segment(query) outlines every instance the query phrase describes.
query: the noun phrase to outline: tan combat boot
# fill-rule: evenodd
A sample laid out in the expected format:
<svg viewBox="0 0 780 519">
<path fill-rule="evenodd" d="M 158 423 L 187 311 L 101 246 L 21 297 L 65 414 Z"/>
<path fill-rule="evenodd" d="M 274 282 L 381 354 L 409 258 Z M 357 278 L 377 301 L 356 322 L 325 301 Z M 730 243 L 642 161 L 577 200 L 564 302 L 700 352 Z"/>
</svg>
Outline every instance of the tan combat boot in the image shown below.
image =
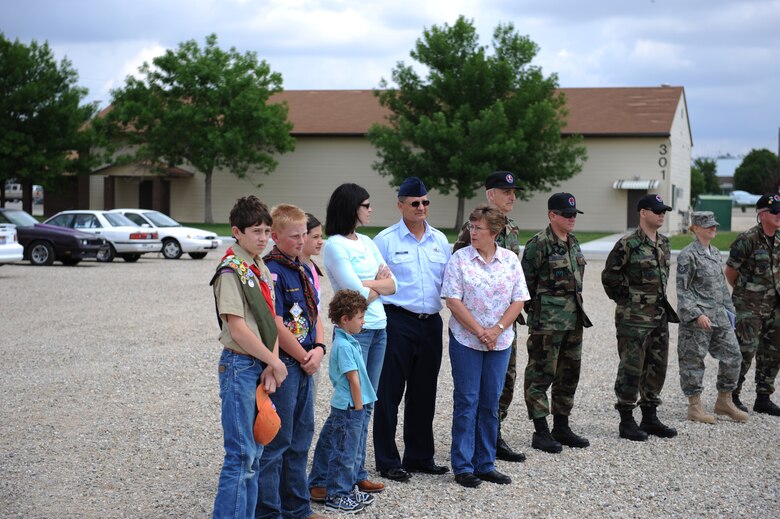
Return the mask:
<svg viewBox="0 0 780 519">
<path fill-rule="evenodd" d="M 719 392 L 715 405 L 714 410 L 717 415 L 724 415 L 729 417 L 738 422 L 748 422 L 748 413 L 740 410 L 733 403 L 731 392 Z"/>
<path fill-rule="evenodd" d="M 687 415 L 687 419 L 692 421 L 711 424 L 715 424 L 716 420 L 715 416 L 706 413 L 700 399 L 700 395 L 696 395 L 688 398 L 689 402 Z M 717 403 L 716 408 L 717 410 Z"/>
</svg>

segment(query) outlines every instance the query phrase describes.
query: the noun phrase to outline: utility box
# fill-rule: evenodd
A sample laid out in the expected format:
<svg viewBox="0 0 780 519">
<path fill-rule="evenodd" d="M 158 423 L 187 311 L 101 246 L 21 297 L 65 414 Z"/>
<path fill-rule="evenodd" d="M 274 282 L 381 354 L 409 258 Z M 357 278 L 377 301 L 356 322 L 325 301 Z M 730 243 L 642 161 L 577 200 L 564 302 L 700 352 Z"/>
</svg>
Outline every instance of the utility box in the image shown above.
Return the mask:
<svg viewBox="0 0 780 519">
<path fill-rule="evenodd" d="M 698 195 L 694 210 L 697 211 L 712 211 L 716 219 L 720 225 L 718 229 L 726 231 L 731 231 L 732 215 L 732 210 L 733 202 L 730 196 L 716 195 Z"/>
</svg>

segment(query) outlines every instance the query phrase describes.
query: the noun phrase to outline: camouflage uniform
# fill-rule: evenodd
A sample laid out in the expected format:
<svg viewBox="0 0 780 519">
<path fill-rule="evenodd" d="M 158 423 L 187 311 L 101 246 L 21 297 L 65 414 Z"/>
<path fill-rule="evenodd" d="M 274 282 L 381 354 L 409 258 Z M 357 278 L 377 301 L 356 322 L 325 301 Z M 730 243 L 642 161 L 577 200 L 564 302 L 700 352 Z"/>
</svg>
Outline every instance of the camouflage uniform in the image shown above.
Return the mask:
<svg viewBox="0 0 780 519">
<path fill-rule="evenodd" d="M 706 248 L 696 240 L 682 250 L 677 260 L 677 272 L 676 283 L 678 303 L 678 313 L 681 321 L 678 343 L 678 355 L 681 387 L 686 397 L 700 395 L 704 389 L 702 383 L 705 367 L 704 358 L 708 352 L 720 362 L 716 386 L 718 391 L 731 393 L 737 386 L 741 357 L 735 333 L 725 311 L 735 313 L 723 271 L 720 250 L 710 245 Z M 701 329 L 695 322 L 702 315 L 706 315 L 711 321 L 712 330 Z"/>
<path fill-rule="evenodd" d="M 602 283 L 608 297 L 617 303 L 615 317 L 620 362 L 615 384 L 615 392 L 617 397 L 616 410 L 632 410 L 636 405 L 638 395 L 640 405 L 655 408 L 661 403 L 660 395 L 666 377 L 669 337 L 668 322 L 677 323 L 679 319 L 667 300 L 665 292 L 668 279 L 671 254 L 668 239 L 659 233 L 656 242 L 651 241 L 640 227 L 626 235 L 617 242 L 607 258 L 602 277 Z"/>
<path fill-rule="evenodd" d="M 582 291 L 584 270 L 586 262 L 575 236 L 570 233 L 566 242 L 561 241 L 549 226 L 528 241 L 523 254 L 522 265 L 532 300 L 524 307 L 528 314 L 529 336 L 527 341 L 528 359 L 524 381 L 525 399 L 530 419 L 545 418 L 551 412 L 546 392 L 552 384 L 552 414 L 570 416 L 580 375 L 583 327 L 590 327 L 591 323 L 583 309 Z"/>
<path fill-rule="evenodd" d="M 512 341 L 509 363 L 501 396 L 499 402 L 499 430 L 500 424 L 506 417 L 513 398 L 516 376 L 517 333 Z M 507 217 L 505 227 L 498 235 L 496 239 L 497 244 L 501 247 L 511 250 L 520 257 L 520 229 L 512 218 Z M 453 249 L 453 253 L 462 248 L 469 246 L 471 243 L 470 233 L 468 229 L 468 221 L 463 226 L 455 243 Z M 516 322 L 520 324 L 526 324 L 521 313 L 518 317 Z"/>
<path fill-rule="evenodd" d="M 733 302 L 737 311 L 736 334 L 740 345 L 742 360 L 738 384 L 734 392 L 738 395 L 755 355 L 756 367 L 755 381 L 757 394 L 772 394 L 774 390 L 774 381 L 780 367 L 780 230 L 771 240 L 766 236 L 761 226 L 757 225 L 739 236 L 731 246 L 727 265 L 740 272 L 733 290 Z"/>
</svg>

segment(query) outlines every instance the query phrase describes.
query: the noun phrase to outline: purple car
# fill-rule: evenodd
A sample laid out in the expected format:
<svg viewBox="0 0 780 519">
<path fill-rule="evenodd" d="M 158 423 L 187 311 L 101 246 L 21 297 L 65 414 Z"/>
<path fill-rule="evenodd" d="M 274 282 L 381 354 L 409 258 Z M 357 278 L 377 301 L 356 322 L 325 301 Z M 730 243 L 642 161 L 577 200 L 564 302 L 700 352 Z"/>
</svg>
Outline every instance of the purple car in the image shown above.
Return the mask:
<svg viewBox="0 0 780 519">
<path fill-rule="evenodd" d="M 109 247 L 105 239 L 86 233 L 68 228 L 59 227 L 40 223 L 28 213 L 22 210 L 0 208 L 0 223 L 10 223 L 16 226 L 18 241 L 24 248 L 24 259 L 29 259 L 32 265 L 50 265 L 56 260 L 68 266 L 77 265 L 83 258 L 95 258 L 100 254 L 105 254 Z"/>
</svg>

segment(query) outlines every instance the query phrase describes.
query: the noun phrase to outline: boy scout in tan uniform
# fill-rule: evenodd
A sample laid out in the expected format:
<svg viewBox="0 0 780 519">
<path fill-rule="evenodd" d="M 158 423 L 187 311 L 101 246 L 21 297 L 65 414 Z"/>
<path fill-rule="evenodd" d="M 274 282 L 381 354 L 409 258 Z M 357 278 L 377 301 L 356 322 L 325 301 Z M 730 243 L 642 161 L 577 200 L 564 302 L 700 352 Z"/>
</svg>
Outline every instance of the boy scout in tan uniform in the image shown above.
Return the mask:
<svg viewBox="0 0 780 519">
<path fill-rule="evenodd" d="M 583 327 L 590 327 L 591 323 L 584 311 L 582 296 L 583 276 L 586 262 L 576 238 L 572 233 L 579 212 L 574 196 L 569 193 L 556 193 L 548 199 L 549 226 L 529 240 L 524 250 L 522 264 L 531 300 L 525 307 L 528 314 L 529 336 L 527 343 L 528 359 L 524 380 L 525 397 L 529 418 L 533 420 L 535 428 L 532 438 L 532 447 L 550 453 L 560 453 L 563 445 L 576 448 L 584 448 L 590 445 L 587 439 L 572 432 L 568 423 L 580 375 Z M 551 434 L 546 418 L 550 411 L 547 392 L 551 385 L 554 427 Z"/>
</svg>

